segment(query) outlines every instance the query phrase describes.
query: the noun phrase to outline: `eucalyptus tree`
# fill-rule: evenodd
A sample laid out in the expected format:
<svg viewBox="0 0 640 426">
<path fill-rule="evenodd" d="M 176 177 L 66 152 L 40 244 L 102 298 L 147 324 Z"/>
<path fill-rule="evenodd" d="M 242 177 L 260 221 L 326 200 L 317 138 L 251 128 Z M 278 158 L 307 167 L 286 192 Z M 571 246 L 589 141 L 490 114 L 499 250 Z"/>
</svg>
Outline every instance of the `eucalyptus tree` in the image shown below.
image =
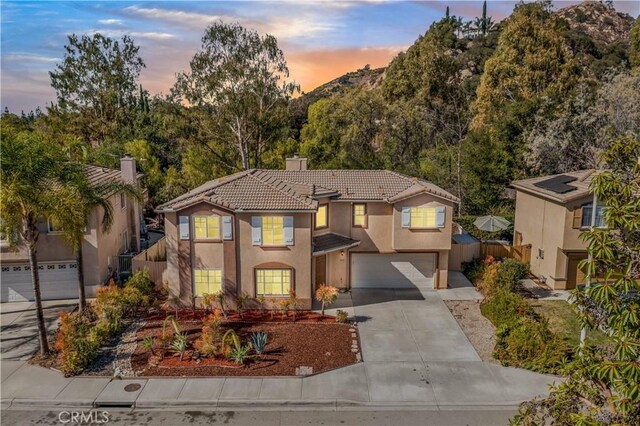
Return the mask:
<svg viewBox="0 0 640 426">
<path fill-rule="evenodd" d="M 83 212 L 78 207 L 78 199 L 82 196 L 76 183 L 84 176 L 84 170 L 77 164 L 68 162 L 63 152 L 57 145 L 45 142 L 41 134 L 30 131 L 18 132 L 11 128 L 2 127 L 0 177 L 2 184 L 0 191 L 0 222 L 1 230 L 14 248 L 23 243 L 28 253 L 35 300 L 40 353 L 44 355 L 49 351 L 42 307 L 37 252 L 37 244 L 39 235 L 38 220 L 44 217 L 59 223 L 65 222 L 76 227 L 82 226 L 85 220 Z"/>
<path fill-rule="evenodd" d="M 201 48 L 190 61 L 190 71 L 179 73 L 171 94 L 185 100 L 192 105 L 206 108 L 216 124 L 209 135 L 210 150 L 218 161 L 229 161 L 219 153 L 229 149 L 235 150 L 239 157 L 237 169 L 247 169 L 251 167 L 260 167 L 263 154 L 278 141 L 287 139 L 286 103 L 299 88 L 294 82 L 288 81 L 289 71 L 282 51 L 278 46 L 276 38 L 270 35 L 263 36 L 238 24 L 228 24 L 220 22 L 207 27 L 203 36 Z M 229 147 L 229 140 L 234 142 Z"/>
</svg>

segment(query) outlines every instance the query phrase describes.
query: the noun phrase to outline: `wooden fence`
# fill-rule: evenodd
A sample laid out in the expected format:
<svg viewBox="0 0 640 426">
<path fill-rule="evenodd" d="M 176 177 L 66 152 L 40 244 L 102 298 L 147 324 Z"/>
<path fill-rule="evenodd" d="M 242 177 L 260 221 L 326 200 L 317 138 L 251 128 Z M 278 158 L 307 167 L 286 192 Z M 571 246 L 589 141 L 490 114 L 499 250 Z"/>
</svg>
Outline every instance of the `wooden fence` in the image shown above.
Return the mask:
<svg viewBox="0 0 640 426">
<path fill-rule="evenodd" d="M 134 256 L 132 260 L 132 273 L 148 268 L 152 280 L 158 288 L 164 281 L 164 277 L 167 268 L 166 255 L 166 241 L 165 237 L 163 237 L 147 249 Z"/>
<path fill-rule="evenodd" d="M 482 242 L 480 251 L 482 259 L 488 256 L 504 258 L 513 258 L 528 264 L 530 263 L 531 251 L 531 245 L 526 245 L 512 246 L 506 243 L 494 242 Z"/>
<path fill-rule="evenodd" d="M 475 242 L 468 244 L 452 244 L 451 249 L 449 253 L 448 265 L 450 270 L 458 271 L 462 271 L 462 264 L 465 262 L 469 262 L 476 258 L 480 258 L 480 250 L 481 242 Z"/>
</svg>

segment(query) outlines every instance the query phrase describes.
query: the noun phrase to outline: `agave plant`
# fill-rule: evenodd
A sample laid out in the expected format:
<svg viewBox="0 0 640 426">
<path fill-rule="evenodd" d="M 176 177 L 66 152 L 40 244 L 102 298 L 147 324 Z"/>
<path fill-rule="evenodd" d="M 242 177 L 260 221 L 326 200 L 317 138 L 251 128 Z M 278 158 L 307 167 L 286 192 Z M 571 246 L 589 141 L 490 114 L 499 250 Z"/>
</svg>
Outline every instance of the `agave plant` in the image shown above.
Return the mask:
<svg viewBox="0 0 640 426">
<path fill-rule="evenodd" d="M 250 337 L 251 342 L 250 344 L 257 354 L 261 354 L 264 352 L 267 342 L 267 333 L 263 332 L 253 332 Z"/>
<path fill-rule="evenodd" d="M 142 346 L 146 349 L 153 355 L 153 345 L 154 341 L 152 336 L 148 336 L 143 339 Z"/>
<path fill-rule="evenodd" d="M 229 354 L 229 358 L 233 361 L 238 364 L 242 364 L 246 361 L 252 357 L 249 353 L 251 349 L 251 345 L 244 345 L 242 344 L 238 347 L 232 348 Z"/>
<path fill-rule="evenodd" d="M 187 332 L 181 333 L 176 333 L 171 344 L 171 348 L 180 355 L 180 360 L 181 362 L 186 351 L 188 341 L 187 340 Z"/>
</svg>

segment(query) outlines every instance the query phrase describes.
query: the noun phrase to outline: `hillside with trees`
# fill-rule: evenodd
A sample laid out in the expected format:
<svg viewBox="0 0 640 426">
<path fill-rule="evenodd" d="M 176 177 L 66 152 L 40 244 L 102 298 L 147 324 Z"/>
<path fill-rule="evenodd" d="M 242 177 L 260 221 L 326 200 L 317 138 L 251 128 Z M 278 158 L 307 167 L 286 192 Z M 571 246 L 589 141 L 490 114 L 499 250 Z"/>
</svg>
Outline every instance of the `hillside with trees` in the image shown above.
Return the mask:
<svg viewBox="0 0 640 426">
<path fill-rule="evenodd" d="M 484 5 L 476 19 L 468 22 L 447 13 L 386 67 L 372 70 L 368 65 L 303 94 L 289 75 L 286 59 L 275 38 L 233 24 L 218 23 L 206 28 L 202 43 L 186 70 L 179 72 L 169 96 L 152 96 L 139 84 L 140 71 L 146 66 L 135 40 L 127 36 L 117 39 L 98 34 L 70 36 L 62 51 L 64 58 L 49 74 L 57 98 L 50 107 L 20 116 L 4 111 L 2 129 L 10 135 L 29 135 L 60 146 L 70 159 L 113 167 L 126 151 L 137 157 L 149 190 L 149 208 L 214 178 L 248 168 L 283 168 L 285 157 L 298 153 L 308 157 L 311 168 L 386 168 L 428 179 L 462 198 L 461 213 L 478 214 L 512 207 L 504 191 L 511 180 L 544 173 L 562 172 L 593 166 L 596 157 L 615 138 L 640 136 L 640 23 L 600 2 L 584 2 L 556 12 L 549 1 L 518 4 L 509 18 L 497 23 Z"/>
</svg>

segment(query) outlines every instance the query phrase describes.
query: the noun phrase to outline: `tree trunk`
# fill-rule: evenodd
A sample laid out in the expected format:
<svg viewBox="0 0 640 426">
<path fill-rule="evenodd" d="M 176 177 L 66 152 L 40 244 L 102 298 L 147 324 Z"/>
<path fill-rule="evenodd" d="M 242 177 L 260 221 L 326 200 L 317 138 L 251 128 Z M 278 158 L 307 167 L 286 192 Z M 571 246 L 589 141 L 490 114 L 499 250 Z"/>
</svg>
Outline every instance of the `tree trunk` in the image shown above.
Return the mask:
<svg viewBox="0 0 640 426">
<path fill-rule="evenodd" d="M 85 288 L 83 268 L 83 259 L 82 246 L 80 246 L 76 253 L 77 267 L 77 271 L 79 291 L 79 311 L 82 312 L 86 309 L 86 301 Z"/>
<path fill-rule="evenodd" d="M 36 306 L 36 315 L 40 348 L 40 354 L 44 356 L 49 352 L 49 348 L 42 306 L 40 286 L 38 264 L 36 253 L 35 241 L 32 241 L 27 244 L 29 255 L 29 259 L 31 270 L 32 280 L 34 291 L 34 295 Z"/>
</svg>

